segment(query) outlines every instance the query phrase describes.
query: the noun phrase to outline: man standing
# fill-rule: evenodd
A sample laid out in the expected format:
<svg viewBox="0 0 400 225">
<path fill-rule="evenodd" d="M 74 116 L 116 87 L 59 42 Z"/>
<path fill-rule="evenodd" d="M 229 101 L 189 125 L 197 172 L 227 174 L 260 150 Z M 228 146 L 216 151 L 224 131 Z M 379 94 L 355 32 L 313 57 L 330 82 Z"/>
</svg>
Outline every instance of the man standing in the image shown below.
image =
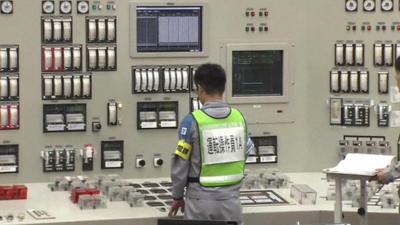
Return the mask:
<svg viewBox="0 0 400 225">
<path fill-rule="evenodd" d="M 400 160 L 392 171 L 390 168 L 381 169 L 377 171 L 377 180 L 381 183 L 386 184 L 395 180 L 395 179 L 400 177 Z M 396 76 L 397 86 L 400 91 L 400 57 L 397 57 L 395 63 Z"/>
<path fill-rule="evenodd" d="M 185 219 L 206 220 L 215 220 L 236 221 L 239 225 L 243 224 L 242 208 L 240 202 L 240 192 L 241 182 L 244 177 L 246 153 L 254 148 L 253 142 L 248 138 L 246 122 L 242 114 L 236 109 L 230 107 L 223 99 L 223 94 L 225 90 L 226 78 L 225 72 L 222 67 L 216 64 L 202 64 L 196 71 L 194 79 L 199 99 L 203 105 L 202 109 L 196 111 L 186 116 L 180 125 L 178 145 L 172 160 L 171 179 L 173 184 L 172 193 L 174 199 L 168 216 L 175 216 L 180 209 L 184 214 Z M 185 187 L 186 192 L 184 197 Z"/>
</svg>

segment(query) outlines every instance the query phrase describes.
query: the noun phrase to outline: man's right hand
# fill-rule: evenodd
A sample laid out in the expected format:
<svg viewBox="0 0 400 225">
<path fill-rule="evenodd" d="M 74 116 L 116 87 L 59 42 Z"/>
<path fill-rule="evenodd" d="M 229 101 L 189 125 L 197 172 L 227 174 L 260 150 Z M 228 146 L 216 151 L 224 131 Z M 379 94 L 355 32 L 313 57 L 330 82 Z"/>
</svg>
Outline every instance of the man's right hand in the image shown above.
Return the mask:
<svg viewBox="0 0 400 225">
<path fill-rule="evenodd" d="M 390 171 L 383 169 L 379 169 L 375 172 L 377 172 L 376 179 L 377 179 L 379 183 L 383 184 L 387 184 L 391 182 Z"/>
<path fill-rule="evenodd" d="M 184 211 L 185 203 L 184 199 L 179 199 L 181 200 L 173 200 L 168 216 L 171 217 L 177 216 L 176 215 L 179 210 L 180 209 L 183 214 Z"/>
</svg>

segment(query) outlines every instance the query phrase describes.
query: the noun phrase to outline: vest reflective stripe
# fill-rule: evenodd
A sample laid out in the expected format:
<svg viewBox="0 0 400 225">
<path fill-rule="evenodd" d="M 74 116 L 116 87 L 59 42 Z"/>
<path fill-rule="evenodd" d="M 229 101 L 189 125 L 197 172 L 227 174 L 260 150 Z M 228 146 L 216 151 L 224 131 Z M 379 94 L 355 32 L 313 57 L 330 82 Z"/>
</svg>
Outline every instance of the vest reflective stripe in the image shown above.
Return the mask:
<svg viewBox="0 0 400 225">
<path fill-rule="evenodd" d="M 212 183 L 224 181 L 233 182 L 241 181 L 242 180 L 244 176 L 242 172 L 241 174 L 230 175 L 224 176 L 214 176 L 204 177 L 200 177 L 200 182 L 203 183 Z"/>
<path fill-rule="evenodd" d="M 247 135 L 246 123 L 241 113 L 237 110 L 232 108 L 229 116 L 221 119 L 211 117 L 201 110 L 193 111 L 193 115 L 198 124 L 199 132 L 201 159 L 202 165 L 199 179 L 201 186 L 217 187 L 231 185 L 240 183 L 244 176 L 245 158 Z"/>
</svg>

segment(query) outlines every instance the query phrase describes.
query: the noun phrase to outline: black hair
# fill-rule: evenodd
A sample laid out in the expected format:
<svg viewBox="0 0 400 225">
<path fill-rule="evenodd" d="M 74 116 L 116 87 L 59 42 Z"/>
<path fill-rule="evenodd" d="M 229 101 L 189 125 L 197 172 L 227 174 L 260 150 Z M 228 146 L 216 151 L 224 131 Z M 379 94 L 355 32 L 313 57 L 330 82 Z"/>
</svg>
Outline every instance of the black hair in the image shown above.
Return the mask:
<svg viewBox="0 0 400 225">
<path fill-rule="evenodd" d="M 217 94 L 221 95 L 223 94 L 225 90 L 226 78 L 226 74 L 223 68 L 219 65 L 217 64 L 207 63 L 199 66 L 196 71 L 194 77 L 195 85 L 200 86 L 204 89 L 207 94 L 211 94 L 212 95 Z"/>
<path fill-rule="evenodd" d="M 400 72 L 400 57 L 397 57 L 395 61 L 395 68 L 397 72 Z"/>
</svg>

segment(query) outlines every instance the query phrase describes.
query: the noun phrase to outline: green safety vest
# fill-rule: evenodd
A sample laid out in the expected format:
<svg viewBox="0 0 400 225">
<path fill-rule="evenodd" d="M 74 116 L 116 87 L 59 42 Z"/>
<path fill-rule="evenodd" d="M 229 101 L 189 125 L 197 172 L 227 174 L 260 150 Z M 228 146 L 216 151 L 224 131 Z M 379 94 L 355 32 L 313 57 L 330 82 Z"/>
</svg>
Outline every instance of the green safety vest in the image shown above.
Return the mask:
<svg viewBox="0 0 400 225">
<path fill-rule="evenodd" d="M 199 133 L 201 157 L 201 162 L 202 162 L 199 182 L 202 186 L 213 187 L 218 187 L 231 185 L 240 183 L 244 176 L 245 160 L 247 137 L 247 130 L 245 120 L 242 114 L 237 109 L 231 108 L 231 114 L 225 118 L 214 118 L 208 115 L 203 110 L 197 110 L 192 113 L 198 125 Z"/>
</svg>

